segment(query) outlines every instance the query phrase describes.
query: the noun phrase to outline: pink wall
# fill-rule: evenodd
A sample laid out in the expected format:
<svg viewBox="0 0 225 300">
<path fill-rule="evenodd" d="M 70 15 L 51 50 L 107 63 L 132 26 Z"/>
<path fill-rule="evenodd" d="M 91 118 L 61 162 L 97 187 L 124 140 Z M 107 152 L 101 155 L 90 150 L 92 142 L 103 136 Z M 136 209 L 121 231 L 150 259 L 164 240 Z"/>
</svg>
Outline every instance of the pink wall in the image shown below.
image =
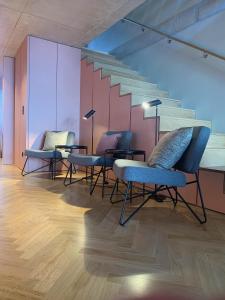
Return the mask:
<svg viewBox="0 0 225 300">
<path fill-rule="evenodd" d="M 14 106 L 14 58 L 8 57 L 4 57 L 3 60 L 3 141 L 2 158 L 3 164 L 13 164 L 14 162 Z"/>
<path fill-rule="evenodd" d="M 92 108 L 96 110 L 94 121 L 94 150 L 102 133 L 108 130 L 131 130 L 134 135 L 133 143 L 132 147 L 136 149 L 142 149 L 146 151 L 146 159 L 154 147 L 155 134 L 154 136 L 155 118 L 144 118 L 143 109 L 139 106 L 131 107 L 131 94 L 120 96 L 120 85 L 110 86 L 110 77 L 101 78 L 101 69 L 94 71 L 93 64 L 87 64 L 85 60 L 82 60 L 81 65 L 81 116 L 83 116 L 86 112 Z M 225 213 L 224 174 L 202 170 L 200 172 L 200 179 L 205 200 L 206 207 L 213 210 Z M 80 130 L 80 143 L 89 146 L 89 154 L 91 151 L 91 119 L 84 121 L 81 117 Z M 189 185 L 181 189 L 181 193 L 190 203 L 199 204 L 199 198 L 196 191 L 196 185 Z M 187 180 L 190 181 L 194 179 L 194 175 L 187 175 Z M 142 159 L 142 157 L 136 157 L 136 159 Z"/>
<path fill-rule="evenodd" d="M 27 145 L 26 141 L 27 127 L 27 109 L 22 109 L 26 107 L 28 89 L 27 91 L 27 40 L 26 38 L 19 49 L 18 49 L 15 60 L 15 125 L 14 129 L 15 134 L 14 151 L 15 165 L 21 169 L 24 164 L 25 158 L 22 154 L 24 151 L 24 149 Z"/>
</svg>

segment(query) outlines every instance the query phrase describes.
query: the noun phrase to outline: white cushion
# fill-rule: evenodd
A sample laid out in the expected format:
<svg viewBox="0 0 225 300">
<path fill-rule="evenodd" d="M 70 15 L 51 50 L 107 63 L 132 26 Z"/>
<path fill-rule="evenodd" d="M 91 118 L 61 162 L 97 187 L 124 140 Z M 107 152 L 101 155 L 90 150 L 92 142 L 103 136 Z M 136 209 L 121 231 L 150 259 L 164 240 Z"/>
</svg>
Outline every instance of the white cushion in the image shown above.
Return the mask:
<svg viewBox="0 0 225 300">
<path fill-rule="evenodd" d="M 68 133 L 68 131 L 53 132 L 54 131 L 47 131 L 46 134 L 43 149 L 41 150 L 55 150 L 55 146 L 58 145 L 66 145 L 67 141 Z"/>
</svg>

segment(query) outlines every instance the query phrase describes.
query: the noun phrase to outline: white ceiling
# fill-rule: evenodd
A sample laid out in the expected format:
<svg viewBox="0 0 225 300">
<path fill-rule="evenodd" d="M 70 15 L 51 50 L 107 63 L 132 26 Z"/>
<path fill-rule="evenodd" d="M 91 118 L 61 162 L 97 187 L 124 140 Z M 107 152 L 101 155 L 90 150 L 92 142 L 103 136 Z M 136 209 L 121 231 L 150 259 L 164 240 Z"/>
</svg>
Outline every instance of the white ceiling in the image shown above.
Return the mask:
<svg viewBox="0 0 225 300">
<path fill-rule="evenodd" d="M 81 47 L 115 23 L 145 1 L 143 0 L 0 0 L 0 59 L 4 56 L 15 56 L 17 50 L 23 40 L 28 34 L 44 38 L 77 47 Z"/>
</svg>

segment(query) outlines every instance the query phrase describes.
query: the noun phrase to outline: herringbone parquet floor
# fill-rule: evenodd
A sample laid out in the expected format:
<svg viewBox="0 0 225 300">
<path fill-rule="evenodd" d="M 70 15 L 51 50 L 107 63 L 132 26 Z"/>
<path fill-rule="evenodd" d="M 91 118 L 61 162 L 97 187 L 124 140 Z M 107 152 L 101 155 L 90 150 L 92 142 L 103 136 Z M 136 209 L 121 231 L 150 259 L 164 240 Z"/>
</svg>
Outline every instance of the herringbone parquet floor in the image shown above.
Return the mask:
<svg viewBox="0 0 225 300">
<path fill-rule="evenodd" d="M 225 294 L 225 216 L 210 212 L 207 225 L 199 225 L 183 207 L 178 207 L 175 211 L 170 203 L 166 204 L 151 203 L 124 227 L 117 225 L 121 205 L 112 206 L 107 199 L 102 200 L 98 191 L 90 198 L 86 184 L 82 183 L 65 188 L 59 178 L 54 182 L 39 175 L 21 177 L 18 170 L 11 166 L 0 166 L 0 299 L 29 299 L 50 299 L 59 300 L 76 299 L 80 300 L 87 299 L 123 299 L 130 296 L 137 296 L 158 291 L 170 291 L 174 294 L 185 294 L 198 299 Z"/>
</svg>

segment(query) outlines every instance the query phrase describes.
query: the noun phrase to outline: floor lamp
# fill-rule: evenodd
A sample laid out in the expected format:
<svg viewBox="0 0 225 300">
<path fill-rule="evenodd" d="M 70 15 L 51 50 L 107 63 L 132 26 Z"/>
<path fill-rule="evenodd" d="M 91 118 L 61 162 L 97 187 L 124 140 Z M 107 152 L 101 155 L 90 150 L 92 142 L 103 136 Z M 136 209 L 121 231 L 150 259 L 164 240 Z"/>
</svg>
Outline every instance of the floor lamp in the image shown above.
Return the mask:
<svg viewBox="0 0 225 300">
<path fill-rule="evenodd" d="M 155 99 L 155 100 L 143 102 L 142 105 L 142 106 L 145 110 L 151 107 L 155 107 L 156 108 L 155 119 L 156 117 L 155 126 L 155 146 L 158 143 L 159 137 L 158 119 L 158 106 L 162 104 L 161 100 L 157 99 Z"/>
<path fill-rule="evenodd" d="M 93 141 L 94 125 L 94 119 L 93 117 L 96 111 L 93 109 L 92 109 L 86 113 L 83 117 L 84 120 L 86 120 L 90 118 L 91 116 L 92 118 L 92 130 L 91 145 L 91 154 L 93 154 Z"/>
<path fill-rule="evenodd" d="M 155 125 L 155 146 L 156 146 L 159 140 L 159 136 L 158 119 L 158 106 L 162 104 L 161 100 L 157 99 L 155 99 L 155 100 L 143 102 L 142 105 L 142 106 L 145 110 L 151 107 L 155 107 L 156 108 L 155 117 L 156 118 Z M 163 202 L 166 197 L 163 195 L 156 194 L 154 198 L 157 202 Z M 157 185 L 155 185 L 155 190 L 157 189 Z"/>
</svg>

